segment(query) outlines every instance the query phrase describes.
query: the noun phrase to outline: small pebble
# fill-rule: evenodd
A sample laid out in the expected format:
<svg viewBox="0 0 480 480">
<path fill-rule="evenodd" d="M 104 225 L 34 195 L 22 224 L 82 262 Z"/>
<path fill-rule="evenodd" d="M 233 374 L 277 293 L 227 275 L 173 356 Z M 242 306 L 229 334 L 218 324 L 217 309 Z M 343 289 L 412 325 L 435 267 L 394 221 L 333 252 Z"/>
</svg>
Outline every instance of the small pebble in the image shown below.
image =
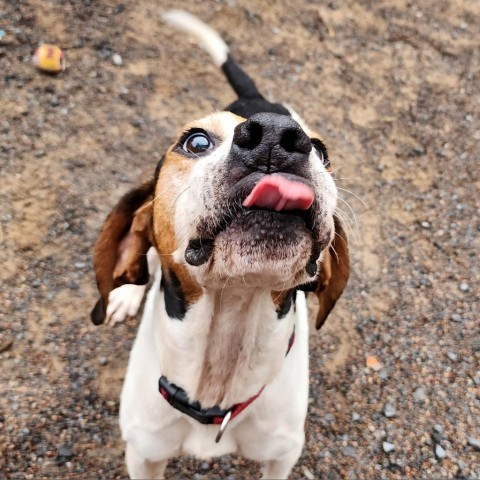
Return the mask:
<svg viewBox="0 0 480 480">
<path fill-rule="evenodd" d="M 307 467 L 303 467 L 303 473 L 308 480 L 314 480 L 314 475 Z"/>
<path fill-rule="evenodd" d="M 112 55 L 112 61 L 114 65 L 118 66 L 122 66 L 123 64 L 123 60 L 121 56 L 117 53 L 116 53 Z"/>
<path fill-rule="evenodd" d="M 107 358 L 102 356 L 103 357 L 100 357 L 98 361 L 101 366 L 104 366 L 108 364 L 108 360 Z"/>
<path fill-rule="evenodd" d="M 379 361 L 375 356 L 367 356 L 366 361 L 366 366 L 371 369 L 375 371 L 379 371 L 382 369 L 382 365 Z"/>
<path fill-rule="evenodd" d="M 441 460 L 442 460 L 446 457 L 446 453 L 445 449 L 444 449 L 440 446 L 442 445 L 436 444 L 435 450 L 435 454 L 438 459 Z"/>
<path fill-rule="evenodd" d="M 335 416 L 333 414 L 329 413 L 326 413 L 323 418 L 326 424 L 330 424 L 335 422 Z"/>
<path fill-rule="evenodd" d="M 447 355 L 450 360 L 455 361 L 457 360 L 458 356 L 455 352 L 448 352 Z"/>
<path fill-rule="evenodd" d="M 395 417 L 396 413 L 396 411 L 395 407 L 392 403 L 388 402 L 386 402 L 384 409 L 384 415 L 388 418 L 390 418 Z"/>
<path fill-rule="evenodd" d="M 480 451 L 480 439 L 469 436 L 468 438 L 467 436 L 467 442 L 470 446 L 479 451 Z"/>
<path fill-rule="evenodd" d="M 443 434 L 444 429 L 442 425 L 438 424 L 436 424 L 433 426 L 433 430 L 438 433 Z"/>
<path fill-rule="evenodd" d="M 343 454 L 346 456 L 351 457 L 355 457 L 356 455 L 356 450 L 354 447 L 350 446 L 345 446 L 343 449 Z"/>
<path fill-rule="evenodd" d="M 455 313 L 451 315 L 451 320 L 455 322 L 462 322 L 462 318 L 459 314 Z"/>
<path fill-rule="evenodd" d="M 395 449 L 395 445 L 391 443 L 387 442 L 383 442 L 382 446 L 385 453 L 389 453 L 393 451 Z"/>
<path fill-rule="evenodd" d="M 389 373 L 387 369 L 383 368 L 383 370 L 382 368 L 378 374 L 378 376 L 383 380 L 384 380 L 388 379 L 389 375 Z"/>
<path fill-rule="evenodd" d="M 355 422 L 359 421 L 360 419 L 360 415 L 358 413 L 354 412 L 352 414 L 352 421 Z"/>
<path fill-rule="evenodd" d="M 431 228 L 430 227 L 430 223 L 426 221 L 422 221 L 421 224 L 422 228 L 427 229 Z"/>
<path fill-rule="evenodd" d="M 411 149 L 409 153 L 412 155 L 414 155 L 419 156 L 424 154 L 425 153 L 425 149 L 420 145 L 416 145 Z"/>
<path fill-rule="evenodd" d="M 426 399 L 426 392 L 424 388 L 422 387 L 418 387 L 413 394 L 414 398 L 415 401 L 419 403 L 424 402 Z"/>
<path fill-rule="evenodd" d="M 144 118 L 138 117 L 135 118 L 130 121 L 130 123 L 131 125 L 136 128 L 141 128 L 145 123 L 143 119 Z"/>
<path fill-rule="evenodd" d="M 462 292 L 468 292 L 469 290 L 469 285 L 466 283 L 461 283 L 459 287 Z"/>
<path fill-rule="evenodd" d="M 443 437 L 444 436 L 440 433 L 436 431 L 434 431 L 431 436 L 434 442 L 438 444 L 442 441 Z"/>
<path fill-rule="evenodd" d="M 61 444 L 63 445 L 60 445 L 57 451 L 57 454 L 59 457 L 63 457 L 67 459 L 71 459 L 74 455 L 74 453 L 72 449 L 67 445 L 65 444 Z"/>
</svg>

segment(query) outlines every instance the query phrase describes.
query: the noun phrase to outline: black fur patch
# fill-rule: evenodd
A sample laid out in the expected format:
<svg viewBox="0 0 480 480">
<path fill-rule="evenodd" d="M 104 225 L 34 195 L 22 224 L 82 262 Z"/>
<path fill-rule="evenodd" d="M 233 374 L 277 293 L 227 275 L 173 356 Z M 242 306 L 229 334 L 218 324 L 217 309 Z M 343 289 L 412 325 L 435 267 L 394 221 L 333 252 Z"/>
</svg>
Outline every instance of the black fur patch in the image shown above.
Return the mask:
<svg viewBox="0 0 480 480">
<path fill-rule="evenodd" d="M 230 55 L 227 55 L 227 60 L 223 63 L 221 67 L 228 81 L 239 98 L 263 98 L 256 86 L 254 82 L 238 64 L 233 59 Z"/>
<path fill-rule="evenodd" d="M 229 111 L 235 114 L 248 119 L 251 116 L 258 113 L 274 113 L 291 116 L 290 112 L 282 105 L 278 103 L 273 103 L 269 102 L 263 98 L 256 98 L 252 99 L 246 98 L 240 98 L 228 106 L 223 110 Z"/>
<path fill-rule="evenodd" d="M 165 306 L 166 311 L 169 317 L 174 318 L 179 320 L 183 320 L 187 309 L 187 306 L 184 294 L 181 288 L 181 284 L 178 278 L 174 272 L 171 269 L 166 275 L 162 275 L 161 284 L 161 288 L 164 292 Z"/>
<path fill-rule="evenodd" d="M 239 97 L 236 101 L 227 106 L 224 110 L 229 111 L 237 115 L 247 118 L 257 113 L 267 112 L 272 113 L 276 113 L 290 116 L 290 112 L 282 105 L 278 103 L 272 103 L 266 100 L 259 91 L 253 80 L 248 75 L 233 59 L 229 54 L 227 59 L 221 67 L 229 83 Z"/>
<path fill-rule="evenodd" d="M 91 320 L 94 325 L 99 325 L 105 322 L 106 311 L 103 300 L 104 299 L 100 298 L 95 305 L 91 312 Z"/>
<path fill-rule="evenodd" d="M 283 318 L 287 315 L 290 310 L 292 306 L 292 302 L 295 302 L 296 298 L 296 289 L 293 289 L 289 291 L 279 308 L 277 312 L 278 318 L 279 320 Z"/>
</svg>

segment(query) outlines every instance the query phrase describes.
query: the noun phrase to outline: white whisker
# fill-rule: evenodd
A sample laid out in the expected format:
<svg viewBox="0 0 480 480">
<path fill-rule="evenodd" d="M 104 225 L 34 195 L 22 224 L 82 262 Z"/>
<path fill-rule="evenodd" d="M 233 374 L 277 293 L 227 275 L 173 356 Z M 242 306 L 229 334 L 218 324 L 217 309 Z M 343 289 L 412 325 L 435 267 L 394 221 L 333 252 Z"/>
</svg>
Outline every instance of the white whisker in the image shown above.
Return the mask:
<svg viewBox="0 0 480 480">
<path fill-rule="evenodd" d="M 364 206 L 365 208 L 369 208 L 367 204 L 357 195 L 353 192 L 347 189 L 339 187 L 337 187 L 339 191 L 340 190 L 344 191 L 348 193 L 349 193 L 359 200 Z"/>
<path fill-rule="evenodd" d="M 358 227 L 358 225 L 354 233 L 354 229 L 351 223 L 351 220 L 348 214 L 337 205 L 335 211 L 335 213 L 345 225 L 344 225 L 347 231 L 349 237 L 355 238 L 360 241 L 360 233 Z"/>
<path fill-rule="evenodd" d="M 357 218 L 352 208 L 347 201 L 342 198 L 339 196 L 338 195 L 338 199 L 342 201 L 342 202 L 346 204 L 353 216 L 354 221 L 358 232 L 359 234 L 359 227 L 358 223 Z"/>
<path fill-rule="evenodd" d="M 333 250 L 335 254 L 337 259 L 337 263 L 339 263 L 339 256 L 334 247 L 332 243 L 330 246 L 330 248 Z M 338 235 L 340 239 L 341 238 L 343 238 L 336 232 L 335 231 L 335 235 Z"/>
<path fill-rule="evenodd" d="M 346 166 L 352 164 L 356 162 L 352 161 L 350 162 L 346 162 L 348 163 L 343 164 L 330 172 L 328 172 L 332 175 L 337 171 Z"/>
</svg>

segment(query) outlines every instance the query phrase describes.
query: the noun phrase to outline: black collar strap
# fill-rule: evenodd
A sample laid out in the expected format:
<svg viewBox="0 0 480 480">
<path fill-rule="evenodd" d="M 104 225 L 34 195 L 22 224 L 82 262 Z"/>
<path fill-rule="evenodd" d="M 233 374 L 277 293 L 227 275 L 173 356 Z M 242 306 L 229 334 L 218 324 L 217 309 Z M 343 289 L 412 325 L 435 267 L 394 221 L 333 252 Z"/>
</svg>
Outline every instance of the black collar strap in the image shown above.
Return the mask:
<svg viewBox="0 0 480 480">
<path fill-rule="evenodd" d="M 221 409 L 216 406 L 206 409 L 202 409 L 199 402 L 190 402 L 186 393 L 183 389 L 168 381 L 165 376 L 161 376 L 159 380 L 159 390 L 163 397 L 176 409 L 203 424 L 213 424 L 220 425 L 229 412 L 231 412 L 230 420 L 239 414 L 260 395 L 264 387 L 254 396 L 244 402 L 235 405 L 227 410 Z"/>
<path fill-rule="evenodd" d="M 262 392 L 264 387 L 255 395 L 244 402 L 237 404 L 226 410 L 220 408 L 216 406 L 207 409 L 203 409 L 199 402 L 190 402 L 187 393 L 183 389 L 168 381 L 166 377 L 162 375 L 159 380 L 159 391 L 166 400 L 176 409 L 203 424 L 212 424 L 221 425 L 228 415 L 228 421 L 232 420 L 253 402 Z M 286 354 L 287 356 L 293 345 L 295 337 L 295 328 L 289 339 L 288 348 Z"/>
</svg>

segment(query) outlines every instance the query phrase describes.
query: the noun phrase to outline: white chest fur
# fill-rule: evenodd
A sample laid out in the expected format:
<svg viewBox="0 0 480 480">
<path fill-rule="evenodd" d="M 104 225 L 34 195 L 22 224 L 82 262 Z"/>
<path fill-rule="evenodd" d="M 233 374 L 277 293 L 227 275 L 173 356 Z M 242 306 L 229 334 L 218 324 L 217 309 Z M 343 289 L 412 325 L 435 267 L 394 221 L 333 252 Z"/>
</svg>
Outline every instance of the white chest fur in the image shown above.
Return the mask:
<svg viewBox="0 0 480 480">
<path fill-rule="evenodd" d="M 158 321 L 155 325 L 155 342 L 159 355 L 161 371 L 169 380 L 185 389 L 190 395 L 192 400 L 198 400 L 204 408 L 216 405 L 226 408 L 236 403 L 242 402 L 254 395 L 265 385 L 271 382 L 282 366 L 289 339 L 293 329 L 294 317 L 293 307 L 287 316 L 279 320 L 273 304 L 270 291 L 255 290 L 243 291 L 226 288 L 222 291 L 208 292 L 194 305 L 190 307 L 184 319 L 180 321 L 169 318 L 161 307 L 164 298 L 159 298 Z"/>
<path fill-rule="evenodd" d="M 157 276 L 148 296 L 143 317 L 131 355 L 121 397 L 120 422 L 123 439 L 133 446 L 145 459 L 158 460 L 183 453 L 204 457 L 236 452 L 256 460 L 271 459 L 277 448 L 284 452 L 303 444 L 303 430 L 308 398 L 308 324 L 305 298 L 302 292 L 298 293 L 295 312 L 293 308 L 285 318 L 279 320 L 271 306 L 266 310 L 267 297 L 255 291 L 248 301 L 234 292 L 225 292 L 221 295 L 206 295 L 188 312 L 183 321 L 172 320 L 165 314 L 160 289 L 160 280 Z M 266 385 L 260 397 L 232 421 L 220 443 L 216 444 L 214 439 L 219 427 L 203 425 L 173 409 L 158 392 L 158 379 L 162 373 L 189 392 L 194 392 L 202 402 L 217 395 L 223 395 L 222 406 L 227 407 L 251 397 Z M 205 376 L 205 365 L 213 369 L 208 389 L 202 388 L 199 379 Z M 289 354 L 285 357 L 288 341 L 295 322 L 295 342 Z"/>
</svg>

